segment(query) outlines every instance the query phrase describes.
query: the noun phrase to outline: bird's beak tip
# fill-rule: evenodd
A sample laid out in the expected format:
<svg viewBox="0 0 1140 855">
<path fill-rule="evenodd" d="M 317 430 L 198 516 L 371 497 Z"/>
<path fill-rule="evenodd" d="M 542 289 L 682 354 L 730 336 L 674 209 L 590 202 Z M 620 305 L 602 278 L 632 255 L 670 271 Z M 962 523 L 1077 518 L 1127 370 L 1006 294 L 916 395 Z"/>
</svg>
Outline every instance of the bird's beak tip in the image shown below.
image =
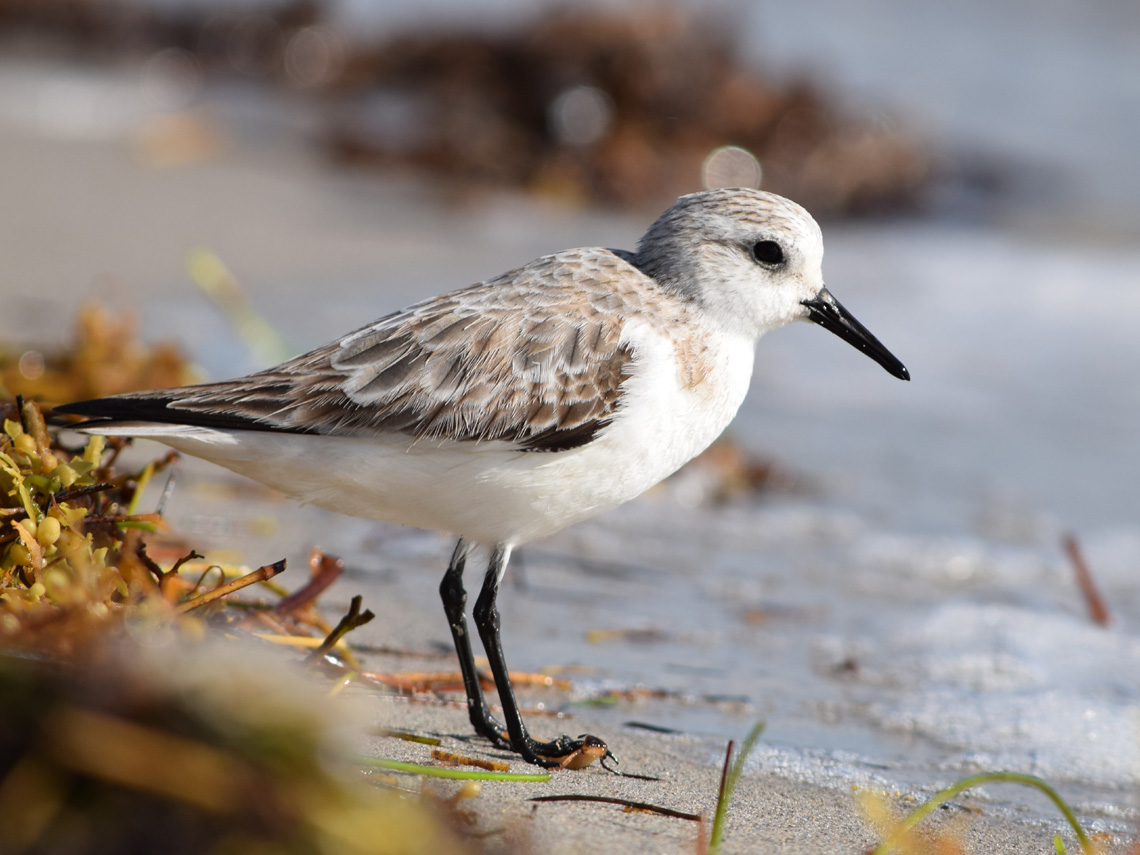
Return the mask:
<svg viewBox="0 0 1140 855">
<path fill-rule="evenodd" d="M 815 298 L 801 301 L 806 311 L 806 319 L 815 322 L 863 352 L 879 364 L 890 374 L 905 381 L 911 380 L 908 369 L 832 296 L 827 289 L 823 287 Z"/>
</svg>

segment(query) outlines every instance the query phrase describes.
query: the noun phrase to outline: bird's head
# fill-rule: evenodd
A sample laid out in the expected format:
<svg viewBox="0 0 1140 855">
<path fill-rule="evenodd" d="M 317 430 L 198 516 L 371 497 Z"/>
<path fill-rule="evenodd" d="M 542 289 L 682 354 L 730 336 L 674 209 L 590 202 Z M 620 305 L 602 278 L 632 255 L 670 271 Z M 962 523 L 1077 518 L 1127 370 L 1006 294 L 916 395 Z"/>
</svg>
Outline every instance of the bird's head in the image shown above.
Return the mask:
<svg viewBox="0 0 1140 855">
<path fill-rule="evenodd" d="M 820 226 L 802 206 L 774 194 L 743 188 L 724 188 L 683 196 L 650 227 L 640 242 L 636 258 L 638 267 L 670 291 L 697 304 L 718 324 L 752 338 L 796 320 L 810 320 L 831 331 L 869 356 L 898 378 L 910 379 L 906 368 L 825 289 L 822 271 L 823 243 Z"/>
</svg>

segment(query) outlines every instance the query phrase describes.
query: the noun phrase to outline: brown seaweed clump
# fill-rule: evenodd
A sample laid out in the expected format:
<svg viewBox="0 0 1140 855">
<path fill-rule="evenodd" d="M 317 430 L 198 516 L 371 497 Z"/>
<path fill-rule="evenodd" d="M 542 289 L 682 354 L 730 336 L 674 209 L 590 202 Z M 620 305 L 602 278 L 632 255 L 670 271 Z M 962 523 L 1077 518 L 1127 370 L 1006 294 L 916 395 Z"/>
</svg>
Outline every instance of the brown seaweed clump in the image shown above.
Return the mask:
<svg viewBox="0 0 1140 855">
<path fill-rule="evenodd" d="M 0 32 L 54 41 L 89 59 L 121 63 L 125 54 L 199 83 L 226 76 L 253 78 L 268 86 L 288 87 L 317 122 L 315 136 L 336 160 L 351 164 L 420 171 L 457 190 L 513 187 L 581 203 L 640 210 L 660 209 L 678 195 L 710 186 L 757 186 L 795 199 L 821 218 L 888 212 L 915 207 L 931 177 L 931 153 L 901 126 L 878 115 L 850 115 L 808 82 L 775 83 L 744 58 L 730 23 L 711 21 L 703 10 L 651 5 L 622 10 L 568 7 L 501 29 L 443 24 L 378 37 L 344 32 L 318 0 L 245 4 L 162 4 L 92 0 L 0 0 Z"/>
<path fill-rule="evenodd" d="M 170 463 L 173 456 L 147 465 L 142 471 L 119 475 L 112 470 L 121 442 L 105 455 L 105 439 L 93 436 L 83 449 L 67 449 L 48 433 L 40 409 L 29 401 L 18 409 L 15 405 L 1 405 L 3 432 L 0 436 L 0 646 L 56 656 L 69 656 L 81 650 L 123 618 L 124 612 L 134 606 L 172 603 L 177 593 L 171 585 L 177 574 L 167 580 L 165 595 L 162 590 L 165 575 L 147 555 L 141 532 L 158 528 L 159 514 L 135 512 L 135 498 L 153 474 Z"/>
<path fill-rule="evenodd" d="M 350 55 L 334 88 L 352 93 L 385 92 L 403 99 L 401 112 L 390 101 L 358 98 L 337 123 L 330 143 L 342 158 L 393 166 L 410 165 L 463 184 L 515 186 L 583 201 L 628 208 L 656 207 L 703 184 L 762 182 L 763 188 L 794 198 L 820 216 L 866 213 L 913 205 L 927 175 L 927 154 L 900 130 L 878 120 L 858 120 L 844 115 L 806 82 L 779 88 L 741 60 L 730 31 L 674 9 L 651 8 L 624 12 L 562 10 L 512 32 L 405 35 Z M 745 175 L 710 176 L 708 158 L 729 145 L 758 160 L 759 170 Z M 384 120 L 398 111 L 402 121 Z"/>
<path fill-rule="evenodd" d="M 99 305 L 88 305 L 80 308 L 75 324 L 73 339 L 66 347 L 54 351 L 32 344 L 17 346 L 0 342 L 0 399 L 20 397 L 56 404 L 140 390 L 171 387 L 191 383 L 198 379 L 192 367 L 173 344 L 145 345 L 136 336 L 136 321 L 128 315 L 117 316 Z"/>
</svg>

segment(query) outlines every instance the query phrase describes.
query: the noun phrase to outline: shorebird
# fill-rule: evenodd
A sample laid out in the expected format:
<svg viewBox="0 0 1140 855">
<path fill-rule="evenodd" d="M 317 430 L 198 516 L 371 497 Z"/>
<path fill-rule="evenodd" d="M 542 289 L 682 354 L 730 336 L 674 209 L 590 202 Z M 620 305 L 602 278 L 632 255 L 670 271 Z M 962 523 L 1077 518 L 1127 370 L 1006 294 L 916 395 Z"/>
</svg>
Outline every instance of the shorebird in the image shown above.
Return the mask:
<svg viewBox="0 0 1140 855">
<path fill-rule="evenodd" d="M 530 737 L 519 711 L 502 650 L 497 595 L 512 549 L 628 501 L 671 474 L 715 440 L 735 415 L 749 387 L 756 342 L 763 334 L 796 320 L 814 321 L 859 349 L 896 377 L 909 380 L 907 369 L 824 288 L 822 231 L 806 209 L 780 196 L 749 189 L 722 189 L 683 196 L 649 227 L 635 251 L 585 247 L 554 253 L 484 282 L 417 303 L 273 368 L 229 381 L 123 395 L 71 404 L 57 411 L 90 417 L 78 427 L 88 433 L 147 437 L 250 477 L 303 501 L 346 514 L 446 532 L 459 538 L 439 589 L 463 675 L 470 721 L 478 734 L 539 766 L 551 766 L 584 743 L 566 736 L 544 743 Z M 477 544 L 490 548 L 489 566 L 472 613 L 497 688 L 504 722 L 496 720 L 481 690 L 468 631 L 463 575 L 470 548 Z"/>
</svg>

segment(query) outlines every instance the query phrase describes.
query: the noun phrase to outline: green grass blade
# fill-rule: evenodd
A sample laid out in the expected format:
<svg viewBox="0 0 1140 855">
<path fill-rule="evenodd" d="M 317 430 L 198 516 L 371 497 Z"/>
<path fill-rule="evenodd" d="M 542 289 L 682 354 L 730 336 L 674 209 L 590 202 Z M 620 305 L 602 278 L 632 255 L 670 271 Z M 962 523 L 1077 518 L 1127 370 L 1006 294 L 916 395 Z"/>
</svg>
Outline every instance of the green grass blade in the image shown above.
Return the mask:
<svg viewBox="0 0 1140 855">
<path fill-rule="evenodd" d="M 152 477 L 155 469 L 153 461 L 146 465 L 136 482 L 135 491 L 127 508 L 127 515 L 135 515 L 138 511 L 138 506 L 141 500 L 142 494 Z"/>
<path fill-rule="evenodd" d="M 732 762 L 729 772 L 725 780 L 725 785 L 718 801 L 709 840 L 707 855 L 717 855 L 723 834 L 725 819 L 737 783 L 742 773 L 746 761 L 750 753 L 766 726 L 766 722 L 758 721 L 749 734 Z"/>
<path fill-rule="evenodd" d="M 121 521 L 116 524 L 120 530 L 135 529 L 151 532 L 157 531 L 158 527 L 156 523 L 147 521 L 129 521 Z"/>
<path fill-rule="evenodd" d="M 408 762 L 360 756 L 357 761 L 363 765 L 390 770 L 441 778 L 465 780 L 531 782 L 541 783 L 549 781 L 551 777 L 550 773 L 512 773 L 468 770 L 430 766 Z"/>
<path fill-rule="evenodd" d="M 1072 828 L 1085 855 L 1096 855 L 1096 851 L 1090 839 L 1072 810 L 1056 791 L 1042 779 L 1022 773 L 999 771 L 981 774 L 964 779 L 939 791 L 927 802 L 911 813 L 889 837 L 874 851 L 872 855 L 887 855 L 900 839 L 935 809 L 963 791 L 985 783 L 996 782 L 1009 782 L 1034 787 L 1046 795 L 1060 811 Z M 1060 845 L 1059 852 L 1065 852 L 1058 836 L 1054 845 Z"/>
</svg>

